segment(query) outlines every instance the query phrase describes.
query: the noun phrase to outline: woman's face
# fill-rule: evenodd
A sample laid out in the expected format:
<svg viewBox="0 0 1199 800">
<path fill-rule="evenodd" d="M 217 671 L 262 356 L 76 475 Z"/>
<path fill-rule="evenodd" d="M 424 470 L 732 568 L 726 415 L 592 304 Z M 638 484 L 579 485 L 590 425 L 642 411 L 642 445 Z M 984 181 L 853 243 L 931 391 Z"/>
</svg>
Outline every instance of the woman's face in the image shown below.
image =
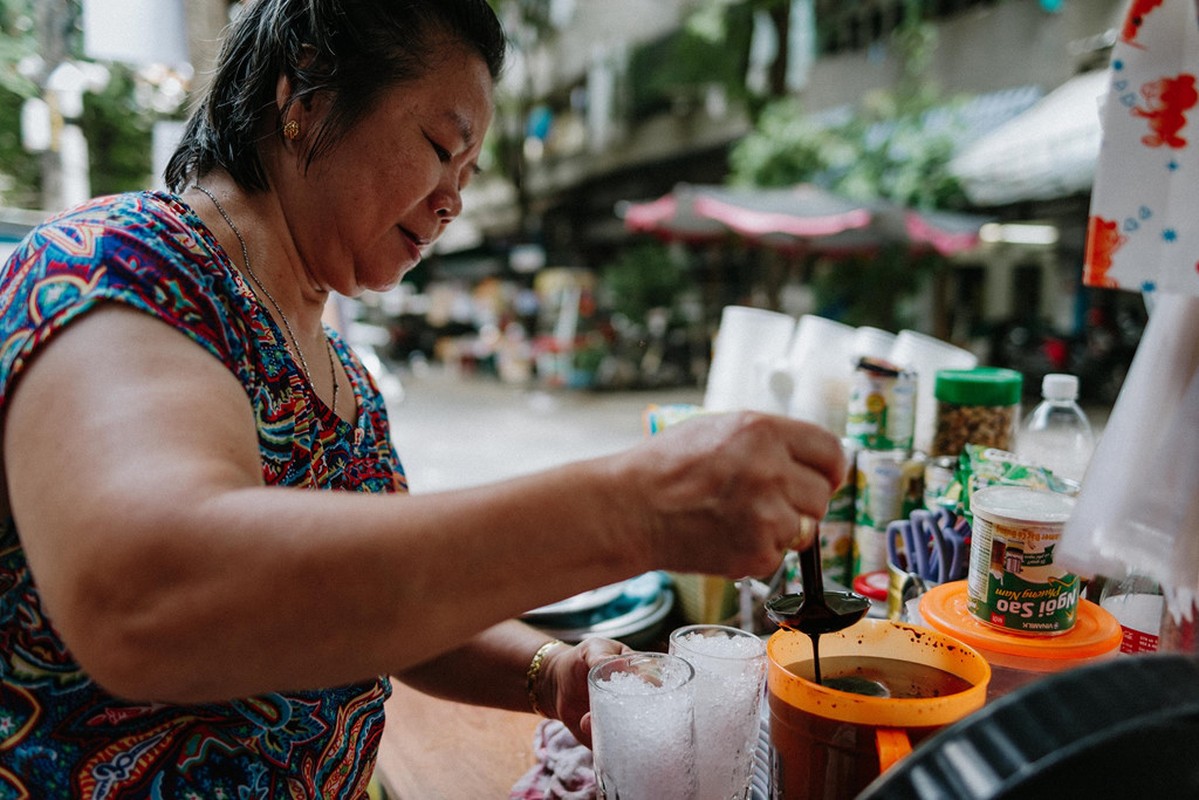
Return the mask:
<svg viewBox="0 0 1199 800">
<path fill-rule="evenodd" d="M 364 290 L 386 290 L 420 262 L 421 256 L 461 212 L 461 191 L 475 174 L 482 141 L 492 118 L 492 80 L 484 61 L 465 46 L 455 46 L 422 77 L 385 91 L 374 106 L 331 151 L 314 161 L 306 176 L 300 164 L 292 197 L 287 202 L 290 232 L 314 285 L 352 296 Z M 317 104 L 305 114 L 322 113 Z"/>
</svg>

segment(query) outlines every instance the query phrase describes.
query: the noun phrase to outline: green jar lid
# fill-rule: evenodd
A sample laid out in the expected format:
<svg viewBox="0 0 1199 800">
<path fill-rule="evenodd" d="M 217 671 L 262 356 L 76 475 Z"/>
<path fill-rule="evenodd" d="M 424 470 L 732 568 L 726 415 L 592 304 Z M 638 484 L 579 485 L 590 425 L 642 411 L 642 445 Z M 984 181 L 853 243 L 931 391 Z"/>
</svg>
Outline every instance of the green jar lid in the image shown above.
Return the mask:
<svg viewBox="0 0 1199 800">
<path fill-rule="evenodd" d="M 1023 375 L 1015 370 L 990 367 L 979 367 L 967 370 L 938 370 L 935 375 L 935 396 L 938 400 L 958 405 L 1005 406 L 1018 404 L 1022 396 Z"/>
</svg>

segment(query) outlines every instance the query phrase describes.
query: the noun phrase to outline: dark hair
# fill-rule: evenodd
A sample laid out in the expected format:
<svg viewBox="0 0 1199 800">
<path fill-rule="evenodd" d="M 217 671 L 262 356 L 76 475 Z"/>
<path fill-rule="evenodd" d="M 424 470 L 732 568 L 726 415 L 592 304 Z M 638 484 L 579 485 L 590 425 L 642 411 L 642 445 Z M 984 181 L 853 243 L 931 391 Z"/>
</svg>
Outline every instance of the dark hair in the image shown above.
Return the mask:
<svg viewBox="0 0 1199 800">
<path fill-rule="evenodd" d="M 418 78 L 436 66 L 442 45 L 455 41 L 475 50 L 483 58 L 494 81 L 503 68 L 507 39 L 487 0 L 250 0 L 227 32 L 214 76 L 205 96 L 188 121 L 180 143 L 163 172 L 167 186 L 180 192 L 188 180 L 204 175 L 217 166 L 225 168 L 242 188 L 251 191 L 266 190 L 268 181 L 258 150 L 259 137 L 272 128 L 279 136 L 279 117 L 275 104 L 278 77 L 285 74 L 292 80 L 293 94 L 288 102 L 302 102 L 323 91 L 333 98 L 329 117 L 308 141 L 307 164 L 336 144 L 371 108 L 381 92 L 401 82 Z"/>
</svg>

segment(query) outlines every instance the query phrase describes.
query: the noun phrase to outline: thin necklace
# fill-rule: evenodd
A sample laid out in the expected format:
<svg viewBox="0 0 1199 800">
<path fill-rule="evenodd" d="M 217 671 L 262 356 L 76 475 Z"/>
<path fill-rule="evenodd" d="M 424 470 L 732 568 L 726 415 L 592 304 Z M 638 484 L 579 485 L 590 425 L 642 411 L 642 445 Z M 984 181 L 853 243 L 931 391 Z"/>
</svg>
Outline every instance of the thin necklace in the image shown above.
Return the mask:
<svg viewBox="0 0 1199 800">
<path fill-rule="evenodd" d="M 239 243 L 246 272 L 274 309 L 281 320 L 295 350 L 306 377 L 315 395 L 315 386 L 312 380 L 312 374 L 296 336 L 286 316 L 278 303 L 256 274 L 252 268 L 246 242 L 239 229 L 213 193 L 205 187 L 194 182 L 191 187 L 200 191 L 208 197 L 226 223 L 235 235 Z M 332 384 L 332 409 L 336 412 L 339 390 L 332 344 L 326 335 L 325 340 Z"/>
</svg>

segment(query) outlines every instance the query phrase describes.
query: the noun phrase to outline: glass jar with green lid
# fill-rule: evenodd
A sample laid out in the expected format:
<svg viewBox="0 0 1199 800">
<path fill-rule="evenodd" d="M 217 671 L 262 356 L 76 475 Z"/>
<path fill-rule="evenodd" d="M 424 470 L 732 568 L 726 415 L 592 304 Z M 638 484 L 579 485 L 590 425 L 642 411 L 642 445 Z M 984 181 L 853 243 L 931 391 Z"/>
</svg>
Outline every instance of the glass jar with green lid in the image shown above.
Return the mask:
<svg viewBox="0 0 1199 800">
<path fill-rule="evenodd" d="M 938 370 L 935 375 L 936 421 L 931 455 L 958 455 L 968 443 L 1010 451 L 1014 445 L 1023 385 L 1023 376 L 1015 370 L 990 367 L 962 370 Z"/>
</svg>

